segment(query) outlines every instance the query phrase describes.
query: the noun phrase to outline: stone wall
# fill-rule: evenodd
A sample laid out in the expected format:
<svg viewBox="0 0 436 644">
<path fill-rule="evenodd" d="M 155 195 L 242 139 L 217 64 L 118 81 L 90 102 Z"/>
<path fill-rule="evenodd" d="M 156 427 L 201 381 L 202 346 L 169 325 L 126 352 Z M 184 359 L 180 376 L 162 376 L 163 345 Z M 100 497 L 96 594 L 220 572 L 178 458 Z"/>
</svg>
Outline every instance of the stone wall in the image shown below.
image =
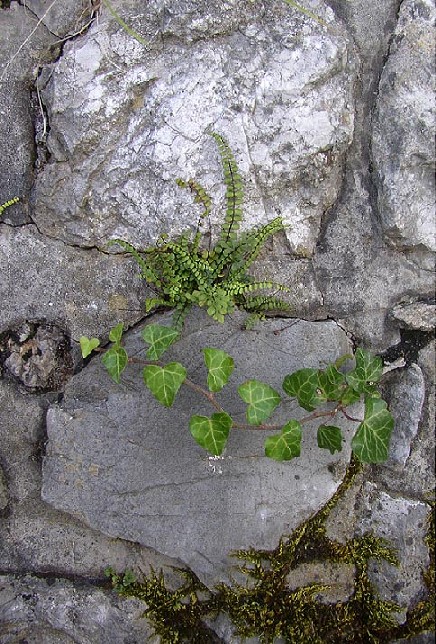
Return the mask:
<svg viewBox="0 0 436 644">
<path fill-rule="evenodd" d="M 193 400 L 185 394 L 176 413 L 156 408 L 132 370 L 123 386 L 111 384 L 98 359 L 82 362 L 77 342 L 82 334 L 107 340 L 109 329 L 120 321 L 132 329 L 126 342 L 136 351 L 148 291 L 131 259 L 105 245 L 118 236 L 141 248 L 155 243 L 162 233 L 174 236 L 198 223 L 189 193 L 178 188 L 174 179 L 194 177 L 214 198 L 209 234 L 215 239 L 225 198 L 218 154 L 210 129 L 228 138 L 244 180 L 246 228 L 282 216 L 286 231 L 274 237 L 254 267 L 257 277 L 271 277 L 287 286 L 292 315 L 260 323 L 252 332 L 242 331 L 239 313 L 222 326 L 194 313 L 190 318 L 172 357 L 188 356 L 190 370 L 201 378 L 200 347 L 213 342 L 235 356 L 241 379 L 258 378 L 277 385 L 285 373 L 303 366 L 319 367 L 360 344 L 383 356 L 387 368 L 382 387 L 396 421 L 388 462 L 364 469 L 363 477 L 338 508 L 332 532 L 337 537 L 370 530 L 391 540 L 398 549 L 401 567 L 379 566 L 371 571 L 383 596 L 399 602 L 405 612 L 425 595 L 422 571 L 428 564 L 428 551 L 423 542 L 434 483 L 434 150 L 434 6 L 430 0 L 305 0 L 306 13 L 282 0 L 167 1 L 112 0 L 112 7 L 147 43 L 140 43 L 122 27 L 105 5 L 86 0 L 13 0 L 0 2 L 0 204 L 17 195 L 21 201 L 4 211 L 0 225 L 0 642 L 142 642 L 152 633 L 138 602 L 122 600 L 108 590 L 103 573 L 106 566 L 143 572 L 173 565 L 188 566 L 208 585 L 229 577 L 229 553 L 236 548 L 274 548 L 280 539 L 322 506 L 338 488 L 350 456 L 349 447 L 338 455 L 320 454 L 308 428 L 303 457 L 282 465 L 252 455 L 260 452 L 257 437 L 236 435 L 223 459 L 212 460 L 193 444 L 186 427 Z M 237 642 L 230 629 L 217 620 L 211 641 Z M 415 642 L 434 642 L 434 634 L 424 632 Z M 234 415 L 243 412 L 230 394 Z"/>
</svg>

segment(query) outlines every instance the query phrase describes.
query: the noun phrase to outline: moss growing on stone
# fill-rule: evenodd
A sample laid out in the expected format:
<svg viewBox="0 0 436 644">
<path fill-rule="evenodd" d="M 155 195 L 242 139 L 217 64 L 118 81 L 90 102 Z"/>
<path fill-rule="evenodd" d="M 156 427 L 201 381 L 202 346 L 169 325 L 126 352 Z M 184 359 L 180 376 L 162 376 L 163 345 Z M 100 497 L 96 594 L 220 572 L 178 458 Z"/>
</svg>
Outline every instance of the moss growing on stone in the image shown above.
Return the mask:
<svg viewBox="0 0 436 644">
<path fill-rule="evenodd" d="M 328 537 L 325 524 L 329 515 L 339 500 L 352 485 L 362 466 L 354 457 L 336 493 L 315 515 L 303 523 L 288 537 L 282 539 L 274 551 L 242 550 L 236 552 L 234 556 L 243 562 L 237 569 L 247 577 L 247 584 L 221 584 L 211 591 L 190 571 L 179 570 L 185 582 L 176 590 L 168 590 L 163 574 L 153 574 L 139 582 L 130 573 L 120 576 L 109 570 L 113 586 L 121 595 L 139 598 L 147 604 L 144 615 L 153 625 L 163 644 L 181 642 L 210 643 L 218 640 L 204 621 L 223 613 L 229 617 L 240 637 L 258 636 L 261 642 L 273 642 L 278 636 L 294 644 L 354 643 L 388 642 L 434 629 L 434 504 L 432 508 L 427 539 L 430 555 L 430 567 L 423 573 L 428 591 L 427 596 L 408 612 L 406 623 L 399 625 L 394 616 L 401 606 L 382 599 L 369 578 L 368 565 L 370 559 L 385 560 L 394 565 L 398 564 L 395 553 L 388 542 L 369 533 L 341 543 Z M 289 587 L 288 574 L 300 565 L 314 562 L 352 564 L 355 571 L 353 591 L 347 600 L 328 603 L 320 595 L 330 587 L 324 584 L 313 583 L 293 589 Z"/>
</svg>

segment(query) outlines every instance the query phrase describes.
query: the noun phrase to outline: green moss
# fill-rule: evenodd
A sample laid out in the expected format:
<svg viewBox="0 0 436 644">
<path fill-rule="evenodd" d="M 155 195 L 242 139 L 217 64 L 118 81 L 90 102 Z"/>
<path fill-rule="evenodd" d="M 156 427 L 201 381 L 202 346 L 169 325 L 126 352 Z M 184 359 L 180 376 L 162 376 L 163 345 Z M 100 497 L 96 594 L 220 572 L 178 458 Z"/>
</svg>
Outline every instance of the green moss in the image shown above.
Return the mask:
<svg viewBox="0 0 436 644">
<path fill-rule="evenodd" d="M 247 577 L 247 584 L 219 585 L 211 592 L 191 571 L 179 570 L 185 583 L 175 591 L 166 587 L 164 576 L 153 573 L 147 578 L 139 582 L 133 580 L 131 573 L 120 576 L 109 570 L 113 586 L 120 594 L 141 599 L 147 606 L 143 615 L 152 623 L 162 643 L 190 642 L 207 643 L 216 641 L 216 637 L 205 624 L 205 618 L 212 618 L 219 613 L 227 614 L 240 637 L 258 636 L 262 642 L 273 642 L 277 636 L 295 644 L 335 644 L 341 642 L 355 644 L 389 642 L 434 629 L 434 551 L 434 504 L 432 509 L 426 541 L 430 552 L 430 566 L 423 574 L 428 591 L 427 596 L 408 612 L 406 623 L 399 625 L 394 615 L 401 607 L 381 598 L 368 577 L 368 563 L 370 559 L 385 560 L 394 565 L 398 563 L 394 550 L 385 540 L 370 534 L 352 538 L 344 544 L 327 537 L 326 520 L 338 501 L 353 484 L 362 466 L 358 460 L 353 458 L 337 491 L 321 510 L 298 527 L 289 537 L 283 538 L 274 551 L 242 550 L 233 554 L 242 562 L 237 568 Z M 320 598 L 320 594 L 330 587 L 322 584 L 311 584 L 291 590 L 287 580 L 288 574 L 302 564 L 327 562 L 353 564 L 355 571 L 353 592 L 346 601 L 327 603 Z"/>
</svg>

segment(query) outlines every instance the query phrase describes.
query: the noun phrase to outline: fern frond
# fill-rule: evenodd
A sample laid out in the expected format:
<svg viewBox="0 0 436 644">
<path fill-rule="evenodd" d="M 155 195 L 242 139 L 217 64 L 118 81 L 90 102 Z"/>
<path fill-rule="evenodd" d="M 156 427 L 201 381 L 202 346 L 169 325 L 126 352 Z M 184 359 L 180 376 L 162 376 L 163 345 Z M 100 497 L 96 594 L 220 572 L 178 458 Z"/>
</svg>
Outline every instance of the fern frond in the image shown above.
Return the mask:
<svg viewBox="0 0 436 644">
<path fill-rule="evenodd" d="M 109 241 L 107 245 L 110 246 L 117 244 L 120 246 L 133 257 L 141 269 L 141 274 L 144 279 L 149 283 L 158 286 L 160 285 L 160 281 L 158 276 L 152 268 L 152 267 L 148 265 L 138 251 L 129 243 L 119 239 L 114 239 Z"/>
<path fill-rule="evenodd" d="M 190 303 L 182 305 L 176 306 L 173 314 L 172 321 L 172 326 L 176 331 L 180 332 L 183 327 L 185 319 L 191 307 Z"/>
<path fill-rule="evenodd" d="M 153 309 L 158 307 L 161 306 L 168 306 L 168 302 L 167 302 L 161 298 L 147 298 L 145 301 L 145 312 L 148 313 Z"/>
<path fill-rule="evenodd" d="M 210 215 L 212 204 L 212 199 L 205 190 L 199 183 L 192 179 L 185 181 L 181 179 L 177 179 L 176 182 L 179 187 L 189 189 L 195 194 L 194 202 L 203 206 L 203 210 L 200 214 L 194 238 L 192 242 L 192 252 L 197 253 L 198 251 L 201 238 L 201 225 L 204 219 Z"/>
<path fill-rule="evenodd" d="M 243 269 L 244 273 L 251 266 L 258 256 L 267 239 L 276 233 L 284 229 L 281 217 L 277 217 L 267 224 L 256 229 L 241 235 L 238 245 L 233 254 L 232 259 L 232 268 L 231 273 L 236 274 Z"/>
<path fill-rule="evenodd" d="M 278 298 L 271 296 L 261 296 L 248 296 L 244 297 L 243 307 L 246 311 L 251 312 L 259 313 L 261 314 L 272 311 L 291 311 L 292 307 L 286 302 Z"/>
<path fill-rule="evenodd" d="M 15 197 L 11 199 L 2 204 L 0 204 L 0 216 L 2 216 L 3 212 L 9 207 L 19 202 L 19 197 Z"/>
<path fill-rule="evenodd" d="M 243 216 L 242 206 L 243 200 L 243 184 L 235 158 L 226 140 L 222 136 L 215 132 L 211 132 L 212 137 L 216 140 L 221 160 L 224 177 L 224 183 L 226 187 L 226 214 L 217 245 L 215 247 L 218 252 L 225 248 L 230 241 L 235 238 Z"/>
</svg>

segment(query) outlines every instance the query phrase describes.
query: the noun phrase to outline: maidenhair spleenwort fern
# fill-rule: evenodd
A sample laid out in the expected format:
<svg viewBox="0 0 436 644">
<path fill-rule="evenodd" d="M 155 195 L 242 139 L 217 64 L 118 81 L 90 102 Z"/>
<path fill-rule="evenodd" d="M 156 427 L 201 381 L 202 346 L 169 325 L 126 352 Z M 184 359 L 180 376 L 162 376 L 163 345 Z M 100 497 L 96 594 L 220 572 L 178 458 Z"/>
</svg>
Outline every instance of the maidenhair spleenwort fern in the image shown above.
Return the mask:
<svg viewBox="0 0 436 644">
<path fill-rule="evenodd" d="M 15 204 L 19 201 L 19 197 L 15 197 L 11 199 L 2 204 L 0 204 L 0 217 L 1 217 L 4 211 L 9 207 Z"/>
<path fill-rule="evenodd" d="M 127 242 L 119 239 L 110 240 L 109 245 L 118 244 L 135 258 L 141 270 L 141 275 L 156 292 L 156 297 L 146 299 L 146 312 L 158 306 L 174 307 L 173 325 L 179 331 L 190 308 L 194 305 L 206 308 L 208 314 L 217 321 L 223 322 L 225 316 L 239 307 L 250 313 L 247 325 L 264 316 L 267 311 L 289 310 L 289 305 L 277 297 L 262 293 L 265 289 L 286 290 L 284 286 L 270 281 L 257 281 L 248 274 L 248 270 L 257 257 L 266 240 L 276 232 L 283 230 L 282 219 L 278 217 L 261 227 L 245 232 L 239 232 L 243 214 L 243 185 L 234 156 L 226 140 L 214 131 L 212 135 L 217 144 L 224 173 L 226 213 L 217 244 L 211 249 L 201 248 L 201 224 L 211 211 L 212 201 L 202 186 L 192 179 L 185 181 L 178 178 L 177 183 L 180 187 L 190 189 L 194 196 L 194 201 L 203 207 L 195 234 L 184 232 L 178 240 L 170 241 L 163 235 L 156 246 L 140 251 Z"/>
</svg>

